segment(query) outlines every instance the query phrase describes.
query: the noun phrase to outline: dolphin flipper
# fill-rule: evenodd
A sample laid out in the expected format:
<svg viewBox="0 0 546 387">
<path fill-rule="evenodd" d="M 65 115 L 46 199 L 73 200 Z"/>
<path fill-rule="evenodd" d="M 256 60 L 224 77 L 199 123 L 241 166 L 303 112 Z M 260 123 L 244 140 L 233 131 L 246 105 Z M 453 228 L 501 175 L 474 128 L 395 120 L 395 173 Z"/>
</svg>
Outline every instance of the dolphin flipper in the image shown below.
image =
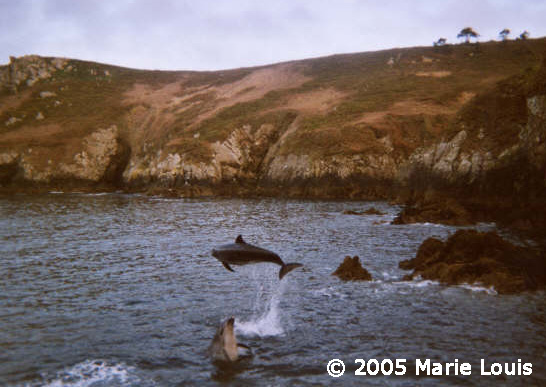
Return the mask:
<svg viewBox="0 0 546 387">
<path fill-rule="evenodd" d="M 279 272 L 279 279 L 281 279 L 288 273 L 296 268 L 303 266 L 302 264 L 296 263 L 289 263 L 282 265 L 282 266 Z"/>
<path fill-rule="evenodd" d="M 234 272 L 234 270 L 230 267 L 228 263 L 224 262 L 222 262 L 222 265 L 228 270 L 232 272 Z"/>
<path fill-rule="evenodd" d="M 238 355 L 241 357 L 248 357 L 252 356 L 252 351 L 250 347 L 246 345 L 239 343 L 237 343 Z"/>
</svg>

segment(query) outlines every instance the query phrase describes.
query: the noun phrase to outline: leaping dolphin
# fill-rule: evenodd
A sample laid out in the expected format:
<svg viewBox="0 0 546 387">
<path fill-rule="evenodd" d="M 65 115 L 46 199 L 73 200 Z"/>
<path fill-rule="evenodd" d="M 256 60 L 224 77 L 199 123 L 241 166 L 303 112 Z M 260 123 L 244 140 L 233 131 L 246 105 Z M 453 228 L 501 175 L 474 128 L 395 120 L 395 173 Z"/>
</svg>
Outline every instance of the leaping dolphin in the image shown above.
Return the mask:
<svg viewBox="0 0 546 387">
<path fill-rule="evenodd" d="M 220 261 L 227 270 L 234 271 L 229 265 L 244 265 L 253 263 L 268 262 L 274 263 L 281 266 L 279 273 L 279 279 L 281 279 L 289 272 L 298 267 L 302 267 L 302 264 L 296 263 L 289 263 L 285 264 L 279 256 L 275 253 L 266 249 L 248 244 L 244 241 L 241 235 L 236 238 L 235 243 L 218 246 L 212 250 L 212 255 Z"/>
</svg>

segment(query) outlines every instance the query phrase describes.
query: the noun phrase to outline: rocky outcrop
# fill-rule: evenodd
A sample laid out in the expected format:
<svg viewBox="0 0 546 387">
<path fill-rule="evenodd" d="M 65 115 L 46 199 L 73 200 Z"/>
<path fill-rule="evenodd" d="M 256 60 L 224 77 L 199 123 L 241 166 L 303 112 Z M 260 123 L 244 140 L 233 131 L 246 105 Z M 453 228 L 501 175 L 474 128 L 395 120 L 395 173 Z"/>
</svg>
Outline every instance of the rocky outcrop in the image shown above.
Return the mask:
<svg viewBox="0 0 546 387">
<path fill-rule="evenodd" d="M 19 156 L 17 152 L 12 151 L 10 152 L 0 154 L 0 185 L 4 182 L 9 182 L 17 175 L 19 167 Z"/>
<path fill-rule="evenodd" d="M 75 154 L 69 162 L 53 163 L 50 158 L 45 166 L 41 164 L 41 160 L 34 158 L 32 147 L 20 153 L 13 151 L 0 154 L 0 184 L 5 185 L 18 181 L 48 184 L 63 181 L 80 181 L 86 184 L 100 183 L 117 184 L 121 179 L 121 174 L 125 168 L 130 152 L 128 147 L 121 138 L 118 128 L 114 125 L 108 128 L 95 131 L 83 139 L 79 147 L 80 151 Z M 53 150 L 49 152 L 49 157 L 54 157 Z M 37 152 L 47 152 L 49 151 L 38 149 Z"/>
<path fill-rule="evenodd" d="M 467 194 L 474 195 L 480 192 L 487 195 L 497 194 L 499 189 L 498 180 L 505 180 L 507 184 L 502 189 L 517 194 L 518 186 L 526 183 L 518 180 L 518 176 L 510 176 L 506 173 L 514 166 L 524 174 L 522 170 L 532 168 L 534 176 L 540 176 L 542 189 L 546 190 L 546 180 L 544 176 L 546 157 L 546 90 L 528 91 L 520 85 L 523 81 L 517 77 L 513 82 L 518 86 L 512 87 L 512 83 L 507 82 L 496 89 L 483 95 L 477 101 L 472 102 L 453 125 L 462 129 L 453 136 L 426 147 L 417 148 L 406 161 L 400 165 L 398 177 L 399 181 L 422 190 L 432 187 L 471 187 L 475 191 L 467 190 Z M 484 119 L 489 124 L 499 122 L 500 128 L 485 128 L 481 126 Z M 513 111 L 514 116 L 506 116 L 505 111 Z M 497 180 L 496 184 L 491 186 L 488 179 Z M 536 75 L 539 79 L 545 75 L 546 71 L 542 71 L 542 75 Z M 530 83 L 545 82 L 534 80 Z M 500 102 L 491 103 L 491 99 Z M 504 196 L 510 192 L 503 192 Z"/>
<path fill-rule="evenodd" d="M 207 161 L 197 161 L 190 156 L 175 152 L 166 154 L 162 149 L 154 153 L 147 151 L 132 157 L 127 168 L 123 174 L 123 178 L 126 184 L 140 184 L 159 183 L 164 186 L 176 187 L 181 185 L 196 184 L 205 182 L 215 184 L 237 180 L 252 180 L 256 181 L 260 178 L 263 159 L 278 135 L 277 128 L 270 124 L 263 124 L 256 128 L 249 125 L 245 125 L 232 131 L 226 140 L 213 142 L 210 146 L 212 157 Z"/>
<path fill-rule="evenodd" d="M 74 178 L 94 182 L 98 182 L 104 179 L 113 179 L 116 174 L 115 170 L 123 169 L 124 165 L 118 166 L 118 163 L 122 163 L 125 156 L 123 154 L 128 151 L 124 148 L 119 138 L 119 132 L 117 127 L 114 125 L 105 129 L 99 129 L 83 139 L 83 149 L 73 157 L 73 162 L 68 164 L 60 163 L 58 172 L 53 176 L 56 177 Z"/>
<path fill-rule="evenodd" d="M 35 55 L 29 55 L 16 58 L 10 56 L 10 63 L 3 68 L 0 68 L 0 85 L 14 92 L 18 91 L 19 87 L 24 86 L 33 86 L 36 82 L 50 78 L 57 70 L 62 70 L 67 66 L 68 62 L 65 58 L 45 58 Z"/>
<path fill-rule="evenodd" d="M 434 238 L 429 238 L 422 243 L 415 258 L 399 262 L 400 268 L 414 271 L 405 279 L 412 279 L 419 276 L 424 279 L 435 280 L 447 285 L 468 284 L 476 284 L 488 287 L 494 287 L 498 293 L 515 293 L 524 291 L 542 289 L 546 287 L 546 256 L 540 255 L 534 251 L 515 245 L 503 239 L 494 232 L 481 233 L 474 230 L 459 230 L 445 242 Z"/>
<path fill-rule="evenodd" d="M 372 280 L 372 276 L 366 269 L 362 267 L 358 256 L 351 257 L 347 255 L 344 260 L 336 270 L 332 274 L 344 281 L 368 281 Z"/>
<path fill-rule="evenodd" d="M 474 219 L 471 213 L 454 199 L 438 197 L 429 198 L 423 197 L 424 198 L 415 203 L 407 205 L 397 216 L 392 222 L 392 224 L 432 223 L 438 223 L 450 225 L 468 225 L 474 223 Z"/>
<path fill-rule="evenodd" d="M 449 183 L 463 182 L 467 183 L 471 183 L 483 176 L 496 165 L 495 157 L 491 151 L 482 149 L 472 150 L 466 150 L 467 141 L 473 141 L 468 139 L 466 130 L 462 130 L 449 140 L 445 140 L 426 148 L 419 148 L 409 157 L 408 161 L 401 166 L 398 178 L 402 181 L 406 181 L 417 178 L 415 175 L 426 174 Z"/>
<path fill-rule="evenodd" d="M 475 97 L 460 113 L 452 123 L 452 134 L 456 128 L 461 130 L 441 141 L 428 146 L 418 148 L 400 168 L 398 178 L 400 185 L 409 191 L 410 200 L 405 203 L 406 207 L 397 219 L 395 223 L 438 222 L 458 225 L 480 220 L 494 221 L 529 234 L 544 236 L 546 227 L 546 206 L 543 201 L 546 196 L 546 62 L 538 72 L 531 76 L 519 76 L 501 83 L 493 90 Z M 424 197 L 430 191 L 442 194 L 433 200 Z M 446 200 L 450 197 L 457 200 Z"/>
<path fill-rule="evenodd" d="M 287 182 L 301 180 L 308 180 L 334 177 L 338 179 L 347 179 L 356 176 L 365 176 L 378 180 L 393 179 L 396 175 L 398 166 L 394 158 L 387 153 L 383 154 L 364 154 L 348 156 L 338 155 L 319 159 L 305 154 L 301 155 L 290 154 L 276 156 L 271 162 L 266 172 L 266 178 L 273 181 Z"/>
<path fill-rule="evenodd" d="M 269 149 L 278 137 L 278 129 L 271 124 L 263 124 L 254 131 L 252 125 L 246 125 L 233 131 L 227 139 L 223 142 L 215 142 L 212 146 L 214 154 L 212 163 L 218 166 L 220 179 L 245 178 L 256 179 L 260 177 L 262 163 Z"/>
<path fill-rule="evenodd" d="M 203 162 L 196 162 L 186 157 L 186 155 L 177 153 L 169 153 L 165 154 L 161 149 L 154 153 L 146 153 L 136 157 L 131 158 L 127 167 L 123 173 L 123 180 L 125 184 L 131 185 L 144 186 L 155 183 L 159 183 L 165 186 L 186 185 L 196 181 L 204 181 L 216 175 L 214 166 Z"/>
<path fill-rule="evenodd" d="M 535 95 L 527 99 L 528 117 L 527 125 L 521 131 L 519 135 L 520 142 L 517 149 L 513 149 L 513 153 L 519 150 L 525 153 L 528 157 L 531 164 L 538 170 L 544 170 L 546 163 L 546 93 L 539 95 Z"/>
</svg>

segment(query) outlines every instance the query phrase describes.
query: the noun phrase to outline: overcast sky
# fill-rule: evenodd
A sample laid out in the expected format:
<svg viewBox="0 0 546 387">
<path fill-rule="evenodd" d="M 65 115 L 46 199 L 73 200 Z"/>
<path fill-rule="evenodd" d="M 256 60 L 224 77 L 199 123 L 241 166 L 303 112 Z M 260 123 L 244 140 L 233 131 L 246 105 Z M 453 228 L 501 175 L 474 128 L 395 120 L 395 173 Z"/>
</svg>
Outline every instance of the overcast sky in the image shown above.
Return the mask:
<svg viewBox="0 0 546 387">
<path fill-rule="evenodd" d="M 480 41 L 496 40 L 502 28 L 510 28 L 513 38 L 524 30 L 528 30 L 532 37 L 546 36 L 546 0 L 284 0 L 6 0 L 0 0 L 0 64 L 8 64 L 10 55 L 15 56 L 34 54 L 82 59 L 137 68 L 183 70 L 211 70 L 251 66 L 335 54 L 431 44 L 440 37 L 445 37 L 450 44 L 458 42 L 456 35 L 463 27 L 472 26 L 481 36 Z"/>
</svg>

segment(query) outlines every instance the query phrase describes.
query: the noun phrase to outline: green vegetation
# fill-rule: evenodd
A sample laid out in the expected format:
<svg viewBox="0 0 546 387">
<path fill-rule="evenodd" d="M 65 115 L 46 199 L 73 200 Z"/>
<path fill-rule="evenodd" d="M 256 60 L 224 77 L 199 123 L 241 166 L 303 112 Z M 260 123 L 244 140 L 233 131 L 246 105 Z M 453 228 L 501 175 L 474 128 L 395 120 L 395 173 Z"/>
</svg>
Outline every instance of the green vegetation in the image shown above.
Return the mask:
<svg viewBox="0 0 546 387">
<path fill-rule="evenodd" d="M 256 131 L 263 124 L 273 124 L 279 137 L 296 121 L 298 127 L 287 135 L 279 152 L 283 154 L 308 154 L 318 157 L 337 154 L 355 154 L 371 151 L 381 153 L 387 148 L 379 141 L 388 135 L 396 151 L 401 155 L 409 154 L 414 148 L 444 135 L 457 127 L 456 113 L 461 110 L 491 130 L 503 120 L 508 121 L 522 112 L 508 109 L 493 122 L 481 116 L 478 107 L 463 106 L 473 96 L 487 110 L 485 104 L 494 103 L 504 106 L 502 101 L 490 102 L 484 95 L 499 87 L 499 82 L 518 75 L 526 68 L 536 69 L 546 48 L 546 39 L 507 40 L 503 43 L 491 42 L 469 45 L 446 45 L 440 38 L 436 47 L 419 47 L 353 54 L 338 55 L 289 63 L 282 65 L 305 77 L 305 82 L 282 88 L 268 88 L 260 95 L 260 84 L 245 81 L 231 96 L 237 103 L 219 99 L 217 89 L 231 87 L 257 70 L 278 68 L 273 66 L 210 72 L 175 72 L 136 70 L 71 59 L 63 69 L 55 72 L 51 78 L 39 81 L 32 87 L 22 86 L 16 95 L 4 88 L 0 88 L 0 148 L 23 147 L 35 140 L 21 136 L 16 140 L 4 140 L 3 136 L 20 130 L 51 125 L 61 128 L 58 143 L 65 138 L 80 138 L 97 129 L 117 125 L 132 143 L 133 149 L 143 149 L 142 141 L 147 141 L 147 149 L 162 149 L 183 154 L 194 160 L 205 161 L 211 159 L 211 143 L 225 140 L 234 129 L 249 125 Z M 143 96 L 133 100 L 126 95 L 137 84 L 144 85 Z M 330 91 L 334 97 L 313 107 L 313 97 Z M 459 34 L 467 40 L 478 35 L 469 26 Z M 302 108 L 293 102 L 297 98 L 312 107 Z M 40 92 L 53 92 L 56 96 L 41 98 Z M 17 117 L 20 121 L 5 125 L 10 117 Z M 141 109 L 139 115 L 132 114 L 135 108 Z M 183 102 L 170 103 L 177 97 Z M 41 112 L 43 119 L 35 119 Z"/>
<path fill-rule="evenodd" d="M 318 157 L 333 154 L 347 154 L 358 153 L 367 147 L 383 153 L 383 148 L 377 145 L 377 138 L 390 134 L 396 150 L 407 155 L 419 144 L 429 142 L 441 135 L 450 128 L 450 116 L 463 104 L 458 100 L 465 95 L 483 94 L 495 87 L 497 81 L 520 73 L 524 66 L 537 64 L 537 53 L 544 48 L 543 44 L 522 45 L 512 41 L 503 46 L 494 42 L 468 46 L 464 45 L 453 47 L 451 51 L 440 52 L 432 48 L 418 48 L 394 50 L 377 53 L 341 55 L 313 60 L 308 74 L 315 79 L 303 88 L 333 87 L 351 94 L 328 113 L 308 116 L 302 119 L 298 131 L 291 134 L 281 152 L 285 154 L 294 153 L 314 154 Z M 382 122 L 366 124 L 358 123 L 359 119 L 370 113 L 385 111 L 385 118 Z M 397 103 L 422 105 L 424 108 L 414 110 L 394 107 Z M 445 107 L 446 113 L 435 111 L 434 106 Z M 445 71 L 446 76 L 434 77 L 435 72 Z M 397 58 L 393 66 L 387 65 L 389 58 Z M 509 111 L 505 113 L 518 115 L 522 112 Z M 420 72 L 432 76 L 415 76 Z M 453 113 L 447 113 L 452 105 Z"/>
<path fill-rule="evenodd" d="M 538 63 L 526 69 L 519 74 L 508 78 L 498 83 L 491 89 L 478 95 L 472 103 L 463 107 L 452 124 L 446 132 L 454 134 L 463 128 L 472 136 L 477 137 L 487 133 L 480 145 L 493 150 L 503 150 L 518 142 L 519 131 L 527 123 L 527 96 L 546 92 L 545 63 L 541 65 Z M 542 90 L 535 90 L 541 86 Z"/>
<path fill-rule="evenodd" d="M 41 81 L 32 87 L 20 87 L 19 93 L 30 95 L 21 104 L 14 108 L 5 110 L 0 117 L 0 123 L 4 123 L 11 117 L 16 117 L 22 120 L 10 126 L 0 125 L 0 134 L 15 130 L 19 127 L 54 124 L 62 127 L 64 135 L 81 137 L 90 131 L 110 126 L 115 124 L 123 128 L 125 121 L 125 115 L 131 106 L 123 104 L 123 95 L 134 83 L 139 82 L 157 86 L 171 82 L 180 75 L 170 72 L 148 71 L 133 70 L 90 62 L 70 60 L 63 70 L 56 70 L 52 77 Z M 40 97 L 43 92 L 55 93 L 50 97 L 44 98 Z M 41 112 L 44 118 L 38 121 L 34 118 Z M 10 97 L 10 93 L 4 89 L 4 98 Z"/>
</svg>

